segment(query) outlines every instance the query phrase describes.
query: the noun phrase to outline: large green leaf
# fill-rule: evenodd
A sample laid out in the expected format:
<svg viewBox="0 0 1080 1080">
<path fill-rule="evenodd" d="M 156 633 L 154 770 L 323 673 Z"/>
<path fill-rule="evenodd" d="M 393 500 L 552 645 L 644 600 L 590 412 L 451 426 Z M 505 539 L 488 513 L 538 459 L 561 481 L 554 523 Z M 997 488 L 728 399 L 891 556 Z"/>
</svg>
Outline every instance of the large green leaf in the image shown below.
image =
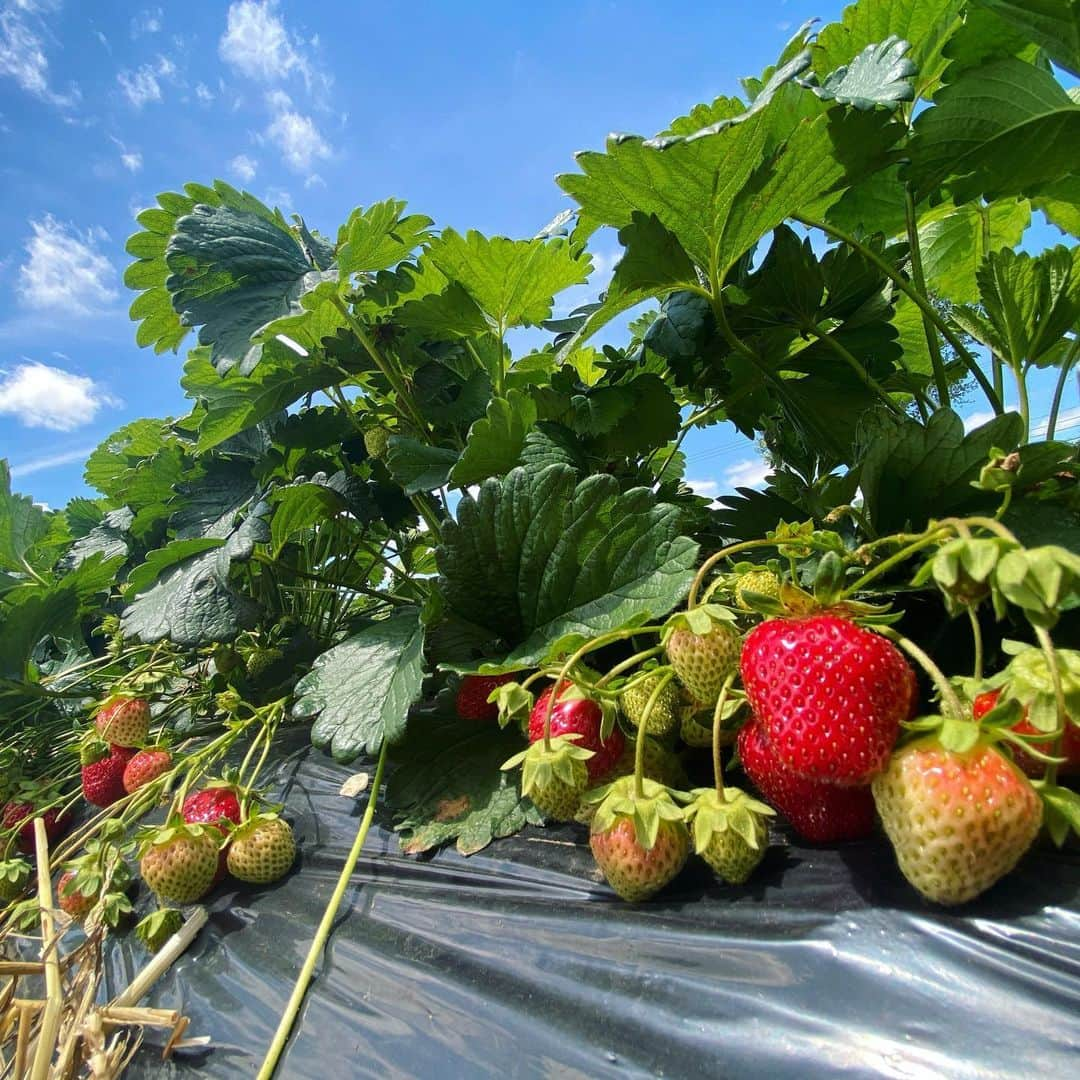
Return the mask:
<svg viewBox="0 0 1080 1080">
<path fill-rule="evenodd" d="M 308 482 L 294 484 L 278 489 L 269 500 L 275 509 L 271 524 L 271 543 L 274 554 L 278 555 L 285 543 L 293 536 L 337 515 L 347 508 L 347 503 L 343 495 L 326 484 Z"/>
<path fill-rule="evenodd" d="M 445 485 L 455 464 L 460 458 L 456 451 L 440 447 L 433 447 L 409 436 L 392 435 L 388 444 L 387 465 L 394 479 L 408 495 L 431 491 Z"/>
<path fill-rule="evenodd" d="M 1054 62 L 1076 76 L 1080 77 L 1080 2 L 1075 0 L 973 0 L 977 5 L 993 12 L 1041 47 Z"/>
<path fill-rule="evenodd" d="M 175 231 L 168 241 L 165 258 L 171 273 L 164 283 L 184 325 L 200 326 L 199 343 L 210 346 L 210 362 L 223 374 L 235 367 L 243 374 L 249 374 L 260 360 L 263 345 L 251 341 L 269 323 L 301 311 L 300 299 L 322 282 L 337 282 L 337 270 L 314 270 L 302 246 L 283 221 L 254 212 L 201 204 L 176 221 Z"/>
<path fill-rule="evenodd" d="M 571 647 L 575 640 L 669 612 L 684 595 L 692 578 L 698 545 L 679 534 L 680 510 L 658 502 L 646 488 L 620 493 L 615 478 L 596 474 L 577 484 L 575 471 L 567 465 L 553 465 L 532 476 L 520 466 L 501 479 L 487 479 L 475 498 L 465 495 L 458 504 L 456 521 L 446 520 L 437 554 L 443 596 L 453 613 L 501 637 L 510 653 L 505 662 L 523 667 Z"/>
<path fill-rule="evenodd" d="M 232 531 L 237 514 L 255 495 L 257 488 L 250 461 L 219 457 L 203 458 L 205 473 L 196 480 L 178 483 L 169 525 L 178 539 L 197 537 L 225 537 Z"/>
<path fill-rule="evenodd" d="M 387 801 L 395 816 L 395 829 L 400 832 L 403 850 L 418 854 L 454 840 L 462 855 L 474 854 L 492 841 L 518 832 L 528 821 L 539 823 L 527 800 L 521 798 L 514 777 L 501 770 L 500 765 L 521 748 L 521 737 L 514 729 L 498 730 L 448 717 L 419 714 L 411 720 L 405 740 L 392 751 L 393 770 L 387 789 Z"/>
<path fill-rule="evenodd" d="M 343 280 L 350 275 L 362 272 L 375 272 L 395 266 L 431 238 L 432 220 L 422 215 L 403 216 L 406 202 L 389 199 L 369 206 L 366 210 L 355 209 L 339 236 L 338 265 Z"/>
<path fill-rule="evenodd" d="M 212 537 L 194 537 L 185 539 L 176 539 L 164 546 L 148 553 L 145 559 L 130 574 L 125 586 L 128 596 L 133 597 L 149 588 L 169 569 L 197 555 L 224 547 L 225 539 Z"/>
<path fill-rule="evenodd" d="M 1050 222 L 1063 232 L 1075 237 L 1080 237 L 1080 174 L 1071 173 L 1061 179 L 1043 187 L 1038 195 L 1033 201 L 1035 207 L 1044 213 Z"/>
<path fill-rule="evenodd" d="M 947 184 L 958 203 L 981 196 L 988 200 L 1029 193 L 1070 173 L 1076 166 L 1075 146 L 1080 142 L 1080 107 L 1048 72 L 1016 59 L 1006 59 L 966 71 L 936 94 L 934 107 L 924 111 L 915 121 L 915 135 L 910 145 L 911 162 L 909 174 L 919 200 Z"/>
<path fill-rule="evenodd" d="M 986 495 L 972 486 L 993 447 L 1012 451 L 1021 437 L 1023 424 L 1017 414 L 1008 412 L 966 435 L 960 417 L 947 408 L 934 413 L 926 427 L 911 419 L 881 418 L 879 429 L 873 433 L 861 467 L 860 484 L 866 512 L 878 535 L 924 527 L 929 520 L 963 512 L 982 505 Z"/>
<path fill-rule="evenodd" d="M 134 421 L 108 436 L 88 457 L 84 470 L 84 478 L 87 484 L 113 499 L 124 498 L 137 466 L 161 452 L 170 440 L 167 420 L 145 418 Z"/>
<path fill-rule="evenodd" d="M 493 476 L 503 475 L 514 467 L 524 446 L 526 436 L 536 420 L 537 408 L 533 400 L 521 391 L 510 390 L 505 398 L 491 398 L 485 417 L 476 421 L 470 428 L 464 450 L 450 472 L 450 479 L 457 487 L 474 484 Z"/>
<path fill-rule="evenodd" d="M 585 282 L 592 265 L 588 254 L 576 254 L 565 239 L 515 241 L 502 237 L 488 238 L 471 229 L 464 237 L 447 228 L 429 249 L 428 258 L 447 278 L 461 285 L 487 317 L 491 329 L 501 337 L 510 327 L 538 325 L 550 316 L 553 297 L 565 288 Z"/>
<path fill-rule="evenodd" d="M 113 559 L 120 555 L 122 563 L 130 553 L 131 541 L 130 531 L 135 515 L 128 507 L 120 507 L 105 514 L 101 522 L 93 527 L 87 534 L 74 541 L 57 565 L 57 569 L 64 572 L 74 569 L 91 556 L 99 554 L 106 559 Z"/>
<path fill-rule="evenodd" d="M 48 515 L 28 496 L 13 494 L 11 490 L 9 465 L 5 459 L 0 459 L 0 569 L 24 572 L 26 555 L 34 545 L 49 532 Z"/>
<path fill-rule="evenodd" d="M 408 608 L 368 627 L 318 657 L 309 673 L 297 684 L 293 715 L 302 718 L 317 717 L 310 733 L 315 747 L 329 748 L 336 761 L 348 762 L 363 753 L 377 754 L 384 740 L 394 743 L 404 737 L 408 710 L 419 696 L 423 677 L 423 628 L 416 610 Z"/>
</svg>

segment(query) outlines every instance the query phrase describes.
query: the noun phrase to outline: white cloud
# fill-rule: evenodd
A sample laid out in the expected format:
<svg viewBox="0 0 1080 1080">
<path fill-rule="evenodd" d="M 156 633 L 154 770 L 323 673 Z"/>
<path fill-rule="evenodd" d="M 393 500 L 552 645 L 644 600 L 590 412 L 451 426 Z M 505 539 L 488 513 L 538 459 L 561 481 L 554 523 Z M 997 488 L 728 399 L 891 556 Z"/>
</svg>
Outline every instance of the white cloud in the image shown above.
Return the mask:
<svg viewBox="0 0 1080 1080">
<path fill-rule="evenodd" d="M 159 7 L 152 9 L 144 9 L 131 19 L 131 35 L 133 39 L 142 36 L 160 32 L 163 24 L 163 9 Z"/>
<path fill-rule="evenodd" d="M 266 101 L 270 108 L 276 112 L 280 112 L 290 109 L 293 103 L 291 97 L 284 90 L 276 89 L 266 93 Z"/>
<path fill-rule="evenodd" d="M 7 8 L 0 13 L 0 75 L 12 78 L 25 91 L 48 103 L 60 106 L 69 106 L 79 97 L 76 88 L 66 95 L 55 92 L 49 85 L 48 62 L 42 37 L 30 24 L 24 16 L 52 10 L 52 6 L 23 2 Z"/>
<path fill-rule="evenodd" d="M 34 361 L 20 364 L 11 371 L 0 373 L 0 415 L 14 415 L 23 426 L 61 431 L 69 431 L 92 422 L 101 408 L 121 404 L 90 378 Z"/>
<path fill-rule="evenodd" d="M 243 182 L 250 182 L 255 176 L 257 171 L 258 163 L 248 155 L 240 154 L 233 158 L 229 165 L 230 170 Z"/>
<path fill-rule="evenodd" d="M 283 189 L 279 188 L 275 188 L 267 191 L 262 198 L 262 201 L 269 206 L 279 209 L 284 213 L 291 213 L 294 209 L 294 204 L 290 193 Z"/>
<path fill-rule="evenodd" d="M 121 161 L 124 167 L 129 171 L 136 174 L 142 167 L 142 156 L 140 152 L 134 151 L 121 153 Z"/>
<path fill-rule="evenodd" d="M 19 298 L 24 306 L 40 309 L 52 309 L 67 315 L 87 314 L 117 299 L 116 272 L 108 258 L 97 250 L 97 243 L 107 237 L 102 229 L 92 229 L 81 235 L 75 228 L 46 215 L 42 221 L 31 222 L 33 234 L 25 245 L 28 258 L 20 268 L 16 287 Z"/>
<path fill-rule="evenodd" d="M 307 62 L 297 49 L 298 42 L 289 32 L 276 10 L 276 0 L 238 0 L 230 5 L 227 16 L 227 28 L 219 43 L 219 52 L 222 59 L 248 78 L 270 82 L 284 78 L 294 71 L 302 75 L 307 83 L 310 79 L 310 69 Z"/>
<path fill-rule="evenodd" d="M 315 160 L 328 158 L 331 153 L 330 147 L 320 133 L 310 117 L 286 108 L 278 113 L 266 131 L 266 136 L 280 148 L 288 165 L 298 172 L 309 172 L 312 164 Z"/>
<path fill-rule="evenodd" d="M 981 411 L 971 414 L 963 420 L 965 432 L 970 432 L 994 419 L 995 413 L 991 411 Z"/>
<path fill-rule="evenodd" d="M 305 189 L 309 189 L 317 187 L 326 187 L 326 181 L 317 173 L 313 173 L 306 178 L 304 182 Z"/>
<path fill-rule="evenodd" d="M 744 487 L 756 488 L 763 485 L 767 476 L 773 471 L 773 467 L 761 457 L 742 460 L 727 468 L 724 473 L 724 482 L 727 488 Z"/>
<path fill-rule="evenodd" d="M 110 55 L 112 54 L 111 46 L 107 37 L 102 31 L 96 29 L 95 35 L 101 44 Z"/>
<path fill-rule="evenodd" d="M 85 461 L 96 447 L 91 445 L 52 455 L 44 456 L 11 466 L 11 476 L 14 478 L 28 475 L 56 467 Z"/>
<path fill-rule="evenodd" d="M 718 482 L 713 480 L 687 479 L 685 483 L 689 487 L 699 496 L 707 498 L 711 500 L 716 498 L 720 492 Z"/>
<path fill-rule="evenodd" d="M 195 86 L 195 93 L 198 100 L 203 103 L 211 103 L 214 99 L 214 94 L 204 83 L 200 82 Z"/>
<path fill-rule="evenodd" d="M 158 58 L 156 65 L 146 64 L 142 65 L 134 72 L 123 70 L 118 73 L 117 80 L 129 102 L 138 110 L 150 103 L 158 103 L 163 100 L 160 79 L 165 78 L 172 79 L 176 74 L 176 64 L 168 57 L 163 55 Z"/>
</svg>

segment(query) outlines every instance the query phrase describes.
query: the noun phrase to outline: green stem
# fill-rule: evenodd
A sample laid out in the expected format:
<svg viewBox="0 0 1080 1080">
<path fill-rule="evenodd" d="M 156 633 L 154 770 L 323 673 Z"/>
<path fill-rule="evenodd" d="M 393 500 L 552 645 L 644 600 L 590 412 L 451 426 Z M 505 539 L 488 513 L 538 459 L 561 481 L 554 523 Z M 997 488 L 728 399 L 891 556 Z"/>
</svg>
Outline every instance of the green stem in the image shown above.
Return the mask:
<svg viewBox="0 0 1080 1080">
<path fill-rule="evenodd" d="M 674 444 L 668 456 L 661 467 L 655 479 L 654 487 L 658 490 L 662 482 L 664 474 L 679 450 L 682 443 L 690 429 L 684 426 L 680 431 Z M 652 458 L 658 451 L 654 451 L 650 456 L 646 463 L 647 468 Z"/>
<path fill-rule="evenodd" d="M 714 777 L 717 795 L 722 801 L 724 793 L 724 788 L 720 739 L 720 734 L 723 716 L 723 710 L 735 678 L 735 673 L 731 673 L 726 679 L 721 689 L 714 711 L 712 731 L 712 746 Z"/>
<path fill-rule="evenodd" d="M 1070 370 L 1080 354 L 1080 333 L 1078 333 L 1071 350 L 1063 363 L 1055 388 L 1050 409 L 1045 437 L 1046 441 L 1052 441 L 1055 435 L 1058 417 L 1064 389 Z"/>
<path fill-rule="evenodd" d="M 273 1040 L 257 1076 L 257 1080 L 270 1080 L 276 1069 L 312 979 L 316 965 L 322 954 L 369 831 L 373 818 L 387 757 L 388 742 L 384 738 L 379 756 L 368 802 L 353 844 L 343 866 L 334 891 L 327 906 L 294 988 L 280 1020 Z"/>
<path fill-rule="evenodd" d="M 690 589 L 687 602 L 688 609 L 696 605 L 698 594 L 709 571 L 713 569 L 721 560 L 739 552 L 768 546 L 775 547 L 781 546 L 791 543 L 790 539 L 783 540 L 773 539 L 759 539 L 740 542 L 726 547 L 715 553 L 706 560 L 699 569 Z M 800 537 L 798 541 L 799 545 L 816 546 L 812 538 L 804 538 Z"/>
<path fill-rule="evenodd" d="M 415 600 L 392 593 L 386 592 L 381 592 L 356 584 L 350 584 L 346 586 L 320 575 L 312 573 L 290 566 L 260 552 L 256 552 L 251 555 L 252 560 L 268 567 L 279 569 L 287 573 L 300 578 L 313 581 L 333 589 L 345 588 L 389 603 L 403 605 L 415 605 Z"/>
<path fill-rule="evenodd" d="M 817 338 L 847 363 L 860 381 L 878 397 L 889 410 L 902 417 L 906 415 L 905 410 L 893 399 L 879 382 L 869 374 L 866 369 L 847 348 L 842 345 L 834 336 L 815 325 L 811 329 Z"/>
<path fill-rule="evenodd" d="M 1063 686 L 1054 646 L 1051 637 L 1045 628 L 1033 625 L 1033 629 L 1049 668 L 1053 684 L 1057 714 L 1057 727 L 1058 733 L 1053 744 L 1052 753 L 1055 758 L 1061 758 L 1065 733 L 1070 722 L 1067 712 Z M 1055 761 L 1048 764 L 1045 774 L 1046 785 L 1053 786 L 1056 782 L 1059 762 Z"/>
<path fill-rule="evenodd" d="M 982 680 L 984 669 L 984 652 L 981 628 L 976 607 L 969 604 L 966 608 L 971 627 L 974 647 L 974 664 L 973 677 L 977 680 Z"/>
<path fill-rule="evenodd" d="M 930 677 L 938 690 L 943 710 L 946 715 L 958 720 L 963 719 L 964 711 L 959 698 L 946 677 L 937 665 L 922 648 L 895 629 L 887 626 L 873 626 L 872 630 L 891 640 L 916 661 Z"/>
<path fill-rule="evenodd" d="M 905 186 L 905 213 L 913 283 L 916 290 L 925 297 L 927 292 L 921 254 L 914 200 L 910 184 Z M 924 328 L 940 405 L 949 408 L 950 402 L 947 377 L 936 328 L 924 312 L 923 317 Z"/>
<path fill-rule="evenodd" d="M 982 250 L 979 263 L 989 255 L 992 242 L 990 213 L 989 206 L 983 201 L 979 201 L 977 208 L 979 213 L 981 225 Z M 1000 400 L 1004 402 L 1004 388 L 1003 365 L 1001 357 L 991 349 L 991 361 L 994 390 Z"/>
<path fill-rule="evenodd" d="M 624 671 L 636 666 L 641 663 L 662 652 L 662 646 L 656 646 L 637 653 L 616 665 L 612 668 L 596 682 L 595 687 L 599 690 Z"/>
<path fill-rule="evenodd" d="M 669 671 L 658 680 L 644 707 L 636 736 L 634 777 L 635 797 L 642 800 L 645 796 L 643 785 L 644 751 L 645 741 L 647 737 L 647 725 L 655 705 L 666 686 L 674 677 L 674 672 Z"/>
<path fill-rule="evenodd" d="M 1019 409 L 1023 424 L 1023 430 L 1019 445 L 1023 446 L 1028 443 L 1030 435 L 1030 402 L 1025 373 L 1020 365 L 1011 367 L 1017 386 Z"/>
<path fill-rule="evenodd" d="M 1000 398 L 972 355 L 925 296 L 921 294 L 881 255 L 852 235 L 822 221 L 802 216 L 797 216 L 793 219 L 808 228 L 818 229 L 855 249 L 893 281 L 897 288 L 906 295 L 919 307 L 925 318 L 929 319 L 956 352 L 958 356 L 981 387 L 996 415 L 1000 415 L 1004 412 Z"/>
<path fill-rule="evenodd" d="M 869 570 L 856 581 L 842 592 L 840 599 L 846 599 L 858 593 L 870 582 L 908 559 L 930 544 L 949 535 L 951 529 L 944 529 L 939 525 L 913 542 Z"/>
</svg>

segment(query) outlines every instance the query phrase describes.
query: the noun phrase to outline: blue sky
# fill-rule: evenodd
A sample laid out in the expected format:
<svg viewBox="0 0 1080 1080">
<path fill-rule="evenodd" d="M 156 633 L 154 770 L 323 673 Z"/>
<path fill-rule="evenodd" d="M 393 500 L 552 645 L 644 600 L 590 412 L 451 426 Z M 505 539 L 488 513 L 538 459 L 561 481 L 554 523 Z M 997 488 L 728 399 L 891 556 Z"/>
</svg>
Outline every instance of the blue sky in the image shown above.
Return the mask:
<svg viewBox="0 0 1080 1080">
<path fill-rule="evenodd" d="M 600 147 L 611 129 L 654 133 L 695 103 L 738 90 L 737 77 L 761 71 L 804 18 L 836 19 L 842 4 L 808 0 L 763 0 L 750 4 L 549 1 L 538 5 L 458 0 L 390 5 L 194 0 L 161 6 L 65 0 L 0 0 L 0 455 L 10 459 L 17 487 L 54 507 L 85 491 L 80 470 L 88 452 L 110 432 L 138 416 L 180 415 L 188 409 L 178 384 L 182 358 L 137 349 L 121 277 L 134 214 L 162 191 L 220 176 L 332 233 L 354 207 L 395 195 L 445 225 L 513 236 L 529 236 L 568 204 L 552 177 L 573 167 L 574 150 Z M 753 446 L 725 424 L 687 439 L 688 477 L 712 494 L 761 477 L 762 469 Z M 600 240 L 593 290 L 603 285 L 613 262 L 613 242 Z M 1033 410 L 1044 416 L 1049 391 L 1039 386 Z M 1038 244 L 1057 242 L 1057 234 L 1043 228 Z"/>
</svg>

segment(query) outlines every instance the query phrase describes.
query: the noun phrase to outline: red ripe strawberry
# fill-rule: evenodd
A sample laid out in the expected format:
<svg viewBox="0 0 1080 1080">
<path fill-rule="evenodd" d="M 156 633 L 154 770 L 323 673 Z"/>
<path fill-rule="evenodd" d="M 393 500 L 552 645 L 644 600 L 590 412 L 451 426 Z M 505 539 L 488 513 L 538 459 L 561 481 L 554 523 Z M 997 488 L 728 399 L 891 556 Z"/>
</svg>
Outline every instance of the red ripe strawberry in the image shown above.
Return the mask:
<svg viewBox="0 0 1080 1080">
<path fill-rule="evenodd" d="M 206 788 L 188 795 L 182 806 L 181 815 L 185 823 L 213 825 L 223 835 L 229 834 L 229 824 L 239 825 L 241 820 L 241 805 L 234 789 L 226 786 Z M 218 868 L 214 881 L 215 885 L 225 877 L 227 870 L 228 844 L 220 850 Z"/>
<path fill-rule="evenodd" d="M 124 770 L 136 751 L 132 748 L 112 744 L 105 753 L 91 748 L 84 759 L 81 772 L 83 796 L 89 802 L 100 807 L 108 807 L 127 794 L 123 782 Z"/>
<path fill-rule="evenodd" d="M 12 800 L 5 804 L 2 814 L 2 826 L 5 831 L 18 828 L 16 843 L 20 851 L 28 854 L 36 852 L 36 840 L 34 823 L 35 809 L 32 803 Z M 70 823 L 69 815 L 60 813 L 58 808 L 50 808 L 41 815 L 44 822 L 46 834 L 50 847 L 65 833 Z"/>
<path fill-rule="evenodd" d="M 590 783 L 595 783 L 611 773 L 623 752 L 625 741 L 621 731 L 615 726 L 606 740 L 601 741 L 602 710 L 596 702 L 587 698 L 565 696 L 569 686 L 552 711 L 550 733 L 552 737 L 577 733 L 582 737 L 574 741 L 574 745 L 593 751 L 593 756 L 585 763 Z M 543 738 L 545 716 L 553 687 L 549 687 L 539 697 L 530 715 L 528 736 L 531 744 Z"/>
<path fill-rule="evenodd" d="M 92 908 L 97 899 L 94 895 L 88 896 L 73 886 L 69 887 L 69 883 L 73 882 L 76 876 L 75 872 L 67 871 L 61 875 L 57 884 L 56 893 L 59 906 L 63 911 L 77 920 L 82 920 Z"/>
<path fill-rule="evenodd" d="M 137 747 L 145 743 L 148 735 L 150 722 L 150 704 L 142 698 L 114 697 L 109 699 L 96 715 L 94 723 L 96 730 L 101 737 L 112 744 L 127 747 Z"/>
<path fill-rule="evenodd" d="M 801 619 L 770 619 L 758 625 L 747 637 L 741 656 L 742 678 L 749 702 L 778 758 L 799 775 L 815 781 L 854 786 L 864 785 L 884 768 L 899 732 L 899 724 L 910 715 L 915 684 L 908 662 L 892 643 L 846 619 L 830 615 L 816 615 Z"/>
<path fill-rule="evenodd" d="M 1067 760 L 1059 766 L 1059 775 L 1070 775 L 1080 773 L 1080 727 L 1070 718 L 1065 730 L 1062 742 L 1062 754 Z M 1016 763 L 1029 777 L 1040 778 L 1045 772 L 1046 765 L 1011 743 L 1010 749 Z M 996 689 L 977 695 L 972 704 L 973 718 L 978 721 L 995 707 L 1002 691 Z M 1040 731 L 1028 720 L 1028 710 L 1025 706 L 1020 721 L 1013 725 L 1011 730 L 1022 735 L 1037 735 Z M 1053 755 L 1054 751 L 1054 739 L 1033 742 L 1034 747 L 1041 752 Z"/>
<path fill-rule="evenodd" d="M 886 771 L 873 781 L 874 798 L 884 827 L 896 853 L 900 869 L 909 882 L 928 899 L 941 904 L 958 904 L 974 898 L 1011 870 L 1032 844 L 1041 826 L 1043 811 L 1041 800 L 1018 768 L 991 746 L 979 743 L 963 753 L 946 750 L 935 735 L 904 747 L 893 756 Z"/>
<path fill-rule="evenodd" d="M 487 700 L 492 691 L 514 679 L 514 672 L 501 675 L 488 676 L 476 675 L 467 675 L 462 678 L 456 697 L 456 711 L 459 719 L 488 722 L 498 720 L 498 705 Z"/>
<path fill-rule="evenodd" d="M 812 781 L 798 775 L 781 762 L 767 741 L 763 727 L 757 719 L 753 719 L 740 730 L 737 742 L 739 755 L 744 771 L 768 802 L 785 815 L 797 833 L 809 842 L 828 843 L 861 839 L 871 834 L 874 824 L 874 803 L 869 787 L 844 787 Z"/>
<path fill-rule="evenodd" d="M 161 749 L 146 749 L 136 752 L 125 768 L 122 779 L 125 790 L 129 794 L 151 782 L 170 770 L 172 766 L 172 757 L 168 751 Z"/>
</svg>

